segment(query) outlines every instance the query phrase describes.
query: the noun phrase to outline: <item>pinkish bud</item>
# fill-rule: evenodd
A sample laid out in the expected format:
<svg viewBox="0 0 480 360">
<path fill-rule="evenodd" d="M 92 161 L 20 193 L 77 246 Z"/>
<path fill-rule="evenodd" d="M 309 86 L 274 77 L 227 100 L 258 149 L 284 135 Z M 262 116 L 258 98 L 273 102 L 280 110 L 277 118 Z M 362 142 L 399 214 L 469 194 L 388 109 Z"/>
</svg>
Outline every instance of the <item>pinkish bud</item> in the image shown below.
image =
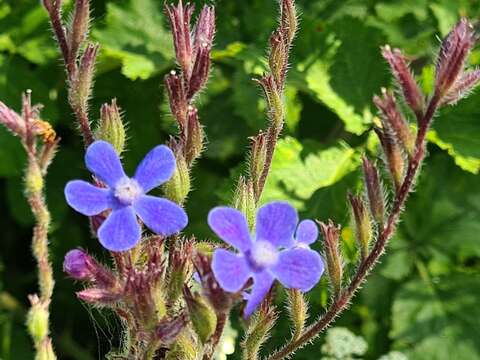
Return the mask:
<svg viewBox="0 0 480 360">
<path fill-rule="evenodd" d="M 24 138 L 26 134 L 26 125 L 24 119 L 18 114 L 14 111 L 8 107 L 2 102 L 0 102 L 0 124 L 2 124 L 9 130 L 13 133 L 21 138 Z"/>
<path fill-rule="evenodd" d="M 390 174 L 392 177 L 396 191 L 399 191 L 403 182 L 404 174 L 405 163 L 402 152 L 398 145 L 393 136 L 388 129 L 374 128 L 375 131 L 380 140 L 384 153 L 386 162 L 388 166 Z"/>
<path fill-rule="evenodd" d="M 89 0 L 76 0 L 75 5 L 71 27 L 69 34 L 69 39 L 70 55 L 74 60 L 78 56 L 78 51 L 85 40 L 88 34 L 90 17 L 90 13 Z"/>
<path fill-rule="evenodd" d="M 187 121 L 186 116 L 188 103 L 186 97 L 185 91 L 182 79 L 176 72 L 177 71 L 172 70 L 169 74 L 166 75 L 164 80 L 169 100 L 170 107 L 172 114 L 179 123 L 180 130 L 182 131 L 187 127 L 186 123 Z"/>
<path fill-rule="evenodd" d="M 419 119 L 423 115 L 424 99 L 419 87 L 413 76 L 405 59 L 402 53 L 399 49 L 391 49 L 389 45 L 386 45 L 382 50 L 382 54 L 389 64 L 393 74 L 397 81 L 401 89 L 407 103 L 417 116 Z"/>
<path fill-rule="evenodd" d="M 437 61 L 436 72 L 435 94 L 440 98 L 449 93 L 452 88 L 463 72 L 466 60 L 475 42 L 475 33 L 472 25 L 467 19 L 462 18 L 443 41 Z"/>
<path fill-rule="evenodd" d="M 171 5 L 165 5 L 165 9 L 169 18 L 172 32 L 175 51 L 177 60 L 186 77 L 189 78 L 191 73 L 193 57 L 192 42 L 190 28 L 191 17 L 195 6 L 188 4 L 184 6 L 182 0 L 180 0 L 177 6 Z"/>
<path fill-rule="evenodd" d="M 442 100 L 442 104 L 446 104 L 451 105 L 455 104 L 464 97 L 468 96 L 471 91 L 480 83 L 480 69 L 477 69 L 470 72 L 463 74 L 457 81 L 453 87 L 445 96 Z"/>
<path fill-rule="evenodd" d="M 336 226 L 331 220 L 326 224 L 321 222 L 319 223 L 321 232 L 323 236 L 326 261 L 327 265 L 327 270 L 333 289 L 335 297 L 339 296 L 342 288 L 343 266 L 343 262 L 340 247 L 340 226 Z"/>
<path fill-rule="evenodd" d="M 415 139 L 409 127 L 409 125 L 399 110 L 394 96 L 391 92 L 387 92 L 386 88 L 382 88 L 382 97 L 374 96 L 373 101 L 381 113 L 382 121 L 385 127 L 391 128 L 394 134 L 403 147 L 407 154 L 412 155 L 415 144 Z"/>
<path fill-rule="evenodd" d="M 213 44 L 213 41 L 215 33 L 215 8 L 212 6 L 205 5 L 202 10 L 200 14 L 196 24 L 194 44 L 194 48 L 196 53 L 201 48 L 211 48 Z"/>
<path fill-rule="evenodd" d="M 91 281 L 94 279 L 94 275 L 92 271 L 93 267 L 94 260 L 85 252 L 79 249 L 75 249 L 68 252 L 65 257 L 63 265 L 63 271 L 69 275 L 72 278 L 76 280 L 86 280 Z"/>
<path fill-rule="evenodd" d="M 109 289 L 97 288 L 90 288 L 83 290 L 76 293 L 77 297 L 82 300 L 91 304 L 96 305 L 112 305 L 121 299 L 121 293 Z"/>
<path fill-rule="evenodd" d="M 370 209 L 372 215 L 376 222 L 383 225 L 385 213 L 384 195 L 380 181 L 379 174 L 377 169 L 365 156 L 363 159 L 363 168 L 367 193 L 369 201 Z"/>
</svg>

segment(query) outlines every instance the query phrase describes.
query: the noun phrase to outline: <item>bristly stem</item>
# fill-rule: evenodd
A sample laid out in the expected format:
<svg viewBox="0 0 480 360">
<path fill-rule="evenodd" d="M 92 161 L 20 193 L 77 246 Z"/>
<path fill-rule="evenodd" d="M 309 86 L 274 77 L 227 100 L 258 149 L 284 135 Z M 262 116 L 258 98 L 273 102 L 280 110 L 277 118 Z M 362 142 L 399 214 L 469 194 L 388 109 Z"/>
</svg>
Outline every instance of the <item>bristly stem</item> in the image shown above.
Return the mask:
<svg viewBox="0 0 480 360">
<path fill-rule="evenodd" d="M 379 235 L 369 255 L 360 264 L 354 276 L 349 285 L 338 298 L 333 301 L 326 313 L 313 324 L 299 337 L 295 340 L 291 341 L 277 352 L 267 358 L 267 360 L 279 360 L 288 357 L 294 352 L 308 343 L 321 333 L 337 316 L 347 308 L 350 301 L 373 268 L 384 251 L 388 242 L 395 230 L 401 213 L 407 199 L 412 190 L 414 182 L 425 156 L 425 141 L 427 133 L 439 104 L 439 98 L 434 96 L 430 101 L 427 109 L 423 116 L 417 135 L 416 140 L 414 154 L 409 163 L 407 172 L 399 192 L 397 193 L 392 210 L 385 225 Z"/>
</svg>

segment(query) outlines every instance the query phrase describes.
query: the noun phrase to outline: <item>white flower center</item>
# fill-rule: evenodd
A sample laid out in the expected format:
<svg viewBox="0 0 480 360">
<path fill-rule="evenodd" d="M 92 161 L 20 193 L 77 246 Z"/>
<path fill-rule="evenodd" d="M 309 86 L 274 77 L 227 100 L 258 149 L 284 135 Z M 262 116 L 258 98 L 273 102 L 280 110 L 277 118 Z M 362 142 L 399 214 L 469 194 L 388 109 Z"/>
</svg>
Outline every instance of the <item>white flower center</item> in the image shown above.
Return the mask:
<svg viewBox="0 0 480 360">
<path fill-rule="evenodd" d="M 114 196 L 123 204 L 127 205 L 131 205 L 143 192 L 140 186 L 136 180 L 128 178 L 123 178 L 117 183 L 115 187 Z"/>
<path fill-rule="evenodd" d="M 266 241 L 256 241 L 253 245 L 251 252 L 251 259 L 255 265 L 261 268 L 265 268 L 269 267 L 273 265 L 277 262 L 278 258 L 278 252 L 274 246 L 270 243 Z"/>
</svg>

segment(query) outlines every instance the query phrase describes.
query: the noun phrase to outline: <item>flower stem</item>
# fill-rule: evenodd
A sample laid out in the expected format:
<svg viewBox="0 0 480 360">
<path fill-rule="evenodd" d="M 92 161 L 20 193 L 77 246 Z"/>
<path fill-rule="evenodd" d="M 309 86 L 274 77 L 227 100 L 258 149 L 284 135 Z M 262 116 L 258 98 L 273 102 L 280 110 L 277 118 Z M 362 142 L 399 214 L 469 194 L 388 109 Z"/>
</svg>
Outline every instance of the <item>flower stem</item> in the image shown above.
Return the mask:
<svg viewBox="0 0 480 360">
<path fill-rule="evenodd" d="M 392 236 L 397 226 L 401 213 L 409 194 L 412 192 L 413 185 L 425 156 L 425 138 L 439 104 L 439 98 L 435 96 L 430 100 L 429 105 L 420 122 L 416 140 L 414 154 L 409 163 L 407 172 L 399 192 L 397 193 L 392 210 L 384 227 L 377 238 L 376 242 L 369 255 L 360 264 L 355 274 L 348 287 L 344 289 L 340 296 L 335 299 L 325 314 L 314 323 L 298 338 L 289 342 L 282 348 L 272 355 L 267 358 L 267 360 L 279 360 L 287 357 L 311 341 L 317 336 L 341 313 L 347 308 L 350 301 L 373 268 L 384 251 L 389 240 Z"/>
</svg>

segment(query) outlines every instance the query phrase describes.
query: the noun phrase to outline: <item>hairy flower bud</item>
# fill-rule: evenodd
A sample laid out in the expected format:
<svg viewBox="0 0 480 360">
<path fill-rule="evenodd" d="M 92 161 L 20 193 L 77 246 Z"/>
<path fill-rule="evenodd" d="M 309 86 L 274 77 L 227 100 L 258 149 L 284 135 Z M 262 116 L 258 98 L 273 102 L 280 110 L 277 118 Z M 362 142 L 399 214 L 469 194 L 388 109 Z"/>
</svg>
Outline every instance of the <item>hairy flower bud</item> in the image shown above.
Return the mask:
<svg viewBox="0 0 480 360">
<path fill-rule="evenodd" d="M 213 334 L 215 330 L 217 322 L 217 317 L 214 310 L 207 300 L 197 293 L 193 294 L 186 285 L 183 290 L 184 296 L 186 302 L 193 327 L 199 338 L 202 343 L 206 343 Z"/>
<path fill-rule="evenodd" d="M 184 240 L 181 246 L 177 246 L 172 250 L 171 259 L 171 264 L 168 276 L 168 292 L 169 302 L 172 304 L 176 302 L 182 293 L 186 280 L 190 278 L 193 271 L 191 261 L 194 245 L 194 239 Z"/>
<path fill-rule="evenodd" d="M 271 34 L 270 41 L 270 50 L 269 63 L 270 69 L 275 81 L 277 89 L 283 89 L 284 85 L 288 59 L 288 48 L 283 38 L 283 34 L 279 29 Z"/>
<path fill-rule="evenodd" d="M 172 343 L 176 340 L 178 336 L 187 324 L 187 316 L 184 312 L 178 316 L 174 318 L 167 318 L 162 320 L 157 326 L 155 330 L 155 336 L 162 345 L 168 345 Z"/>
<path fill-rule="evenodd" d="M 69 251 L 65 256 L 63 266 L 64 272 L 72 278 L 77 280 L 93 282 L 98 286 L 108 288 L 113 287 L 116 283 L 114 275 L 107 269 L 84 251 L 80 249 L 75 249 Z"/>
<path fill-rule="evenodd" d="M 367 193 L 369 201 L 370 210 L 373 217 L 378 224 L 383 224 L 385 214 L 384 195 L 380 181 L 379 174 L 377 169 L 365 156 L 363 159 L 363 168 Z"/>
<path fill-rule="evenodd" d="M 31 336 L 36 344 L 41 342 L 48 336 L 49 332 L 49 315 L 48 308 L 47 304 L 43 303 L 36 295 L 32 295 L 34 296 L 30 296 L 31 307 L 28 313 L 27 320 L 27 327 Z"/>
<path fill-rule="evenodd" d="M 327 270 L 335 297 L 339 296 L 342 288 L 343 268 L 343 262 L 340 247 L 340 226 L 337 226 L 330 220 L 328 224 L 320 222 L 319 224 L 324 240 L 325 255 L 327 266 Z"/>
<path fill-rule="evenodd" d="M 265 300 L 260 307 L 259 311 L 256 311 L 250 319 L 249 324 L 244 339 L 241 344 L 246 359 L 256 359 L 260 349 L 270 336 L 270 332 L 275 324 L 278 317 L 274 306 L 269 305 Z"/>
<path fill-rule="evenodd" d="M 443 40 L 437 61 L 435 81 L 435 95 L 441 99 L 444 96 L 449 92 L 461 76 L 463 72 L 466 60 L 475 42 L 475 33 L 472 25 L 467 19 L 462 18 L 444 40 Z"/>
<path fill-rule="evenodd" d="M 389 64 L 393 74 L 397 81 L 401 89 L 406 102 L 418 117 L 421 118 L 424 106 L 424 99 L 419 87 L 413 76 L 405 59 L 402 53 L 399 49 L 391 49 L 389 45 L 382 48 L 382 54 Z"/>
<path fill-rule="evenodd" d="M 388 167 L 390 174 L 392 177 L 396 191 L 398 192 L 402 184 L 404 175 L 405 161 L 401 150 L 388 128 L 381 129 L 379 128 L 374 128 L 375 131 L 380 140 Z"/>
<path fill-rule="evenodd" d="M 89 6 L 90 0 L 75 0 L 75 7 L 71 27 L 69 33 L 69 41 L 70 53 L 73 59 L 77 59 L 78 51 L 85 40 L 88 34 L 90 17 L 90 8 Z"/>
<path fill-rule="evenodd" d="M 294 0 L 281 0 L 281 30 L 289 46 L 292 43 L 296 35 L 298 28 L 298 23 L 296 6 Z"/>
<path fill-rule="evenodd" d="M 170 108 L 171 112 L 175 119 L 179 122 L 179 126 L 181 131 L 186 128 L 187 124 L 186 125 L 187 120 L 186 117 L 188 104 L 182 79 L 177 73 L 177 72 L 173 70 L 168 74 L 166 75 L 164 80 L 169 100 Z"/>
<path fill-rule="evenodd" d="M 192 43 L 190 27 L 191 18 L 195 6 L 188 4 L 184 6 L 182 0 L 180 0 L 177 6 L 171 5 L 165 5 L 165 9 L 169 19 L 172 32 L 175 51 L 177 60 L 182 70 L 188 79 L 190 76 L 192 67 L 193 55 Z"/>
<path fill-rule="evenodd" d="M 234 197 L 234 207 L 243 213 L 246 217 L 250 229 L 253 229 L 256 213 L 256 204 L 254 191 L 254 187 L 252 181 L 248 180 L 247 181 L 244 177 L 240 177 L 236 191 Z"/>
<path fill-rule="evenodd" d="M 267 155 L 267 139 L 264 133 L 260 132 L 257 136 L 250 138 L 251 142 L 251 149 L 249 163 L 249 169 L 250 177 L 254 185 L 258 184 L 263 173 L 265 166 Z"/>
<path fill-rule="evenodd" d="M 91 96 L 92 90 L 95 63 L 96 61 L 99 45 L 95 44 L 89 43 L 86 48 L 80 61 L 80 66 L 75 78 L 72 81 L 71 88 L 74 90 L 71 95 L 71 101 L 74 106 L 77 107 L 85 108 L 88 101 Z"/>
<path fill-rule="evenodd" d="M 284 106 L 281 93 L 278 88 L 275 80 L 272 75 L 267 75 L 257 81 L 261 86 L 264 92 L 265 97 L 267 104 L 269 117 L 276 129 L 280 129 L 283 127 L 284 117 Z"/>
<path fill-rule="evenodd" d="M 125 126 L 123 122 L 121 112 L 116 102 L 116 98 L 109 104 L 103 104 L 101 108 L 101 118 L 95 133 L 96 140 L 103 140 L 112 144 L 119 155 L 124 151 L 126 138 L 126 133 Z"/>
<path fill-rule="evenodd" d="M 187 197 L 190 191 L 191 182 L 190 181 L 190 176 L 188 166 L 184 157 L 180 152 L 175 152 L 176 163 L 176 167 L 173 176 L 163 185 L 163 189 L 166 197 L 171 200 L 179 204 L 183 204 Z"/>
<path fill-rule="evenodd" d="M 186 160 L 189 165 L 193 163 L 200 155 L 203 150 L 204 144 L 204 133 L 198 117 L 198 109 L 193 106 L 189 106 L 187 116 L 186 142 L 184 151 Z"/>
<path fill-rule="evenodd" d="M 26 127 L 24 119 L 18 114 L 14 111 L 8 107 L 2 102 L 0 102 L 0 124 L 2 124 L 9 130 L 13 133 L 21 138 L 24 138 L 26 133 Z"/>
<path fill-rule="evenodd" d="M 101 288 L 89 288 L 84 290 L 83 290 L 76 293 L 77 297 L 82 300 L 93 305 L 104 306 L 110 306 L 120 300 L 122 296 L 118 291 L 109 290 Z"/>
<path fill-rule="evenodd" d="M 385 88 L 382 88 L 382 97 L 374 96 L 373 101 L 374 103 L 381 113 L 382 121 L 385 127 L 390 128 L 408 155 L 411 156 L 413 153 L 415 145 L 415 139 L 409 127 L 409 125 L 399 110 L 394 95 L 386 90 Z"/>
<path fill-rule="evenodd" d="M 446 104 L 451 105 L 456 104 L 460 100 L 465 97 L 469 95 L 472 90 L 480 83 L 480 69 L 476 69 L 467 73 L 465 73 L 460 77 L 452 88 L 445 96 L 442 100 L 442 104 Z"/>
<path fill-rule="evenodd" d="M 369 212 L 364 202 L 361 197 L 350 194 L 348 196 L 350 202 L 354 220 L 355 226 L 355 233 L 358 246 L 361 254 L 361 258 L 364 259 L 368 256 L 369 252 L 369 245 L 372 238 L 372 227 Z"/>
</svg>

